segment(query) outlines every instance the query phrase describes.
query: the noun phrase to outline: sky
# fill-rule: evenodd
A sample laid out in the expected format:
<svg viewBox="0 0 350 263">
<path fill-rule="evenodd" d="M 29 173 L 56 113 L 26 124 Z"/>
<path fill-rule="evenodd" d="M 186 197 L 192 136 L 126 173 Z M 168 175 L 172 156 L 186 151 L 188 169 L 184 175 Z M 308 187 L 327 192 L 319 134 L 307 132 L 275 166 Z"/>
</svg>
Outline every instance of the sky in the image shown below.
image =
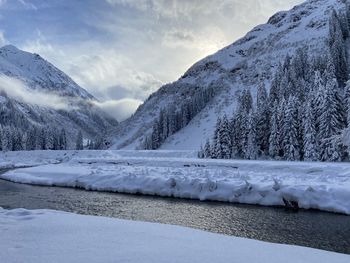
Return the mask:
<svg viewBox="0 0 350 263">
<path fill-rule="evenodd" d="M 100 101 L 101 106 L 120 121 L 131 115 L 146 98 L 164 84 L 175 81 L 192 65 L 199 60 L 234 42 L 258 24 L 265 23 L 275 12 L 289 9 L 304 0 L 144 0 L 0 0 L 0 45 L 12 44 L 23 50 L 37 53 L 65 72 Z"/>
</svg>

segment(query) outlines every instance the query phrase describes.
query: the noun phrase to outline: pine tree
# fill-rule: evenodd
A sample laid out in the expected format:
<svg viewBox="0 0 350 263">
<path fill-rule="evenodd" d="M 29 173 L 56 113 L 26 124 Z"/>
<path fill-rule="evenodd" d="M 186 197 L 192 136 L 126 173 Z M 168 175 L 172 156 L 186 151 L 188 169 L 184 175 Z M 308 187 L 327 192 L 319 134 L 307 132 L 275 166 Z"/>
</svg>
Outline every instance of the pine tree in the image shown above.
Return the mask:
<svg viewBox="0 0 350 263">
<path fill-rule="evenodd" d="M 344 109 L 346 112 L 347 125 L 349 128 L 350 124 L 350 80 L 348 81 L 347 81 L 345 89 L 344 104 Z"/>
<path fill-rule="evenodd" d="M 211 158 L 211 147 L 209 139 L 208 138 L 204 147 L 204 158 Z"/>
<path fill-rule="evenodd" d="M 213 138 L 213 142 L 211 146 L 212 148 L 211 153 L 211 157 L 214 159 L 219 159 L 221 154 L 220 151 L 221 146 L 219 144 L 219 136 L 221 125 L 221 118 L 219 117 L 218 116 L 216 124 Z"/>
<path fill-rule="evenodd" d="M 12 128 L 12 145 L 11 150 L 14 151 L 18 151 L 23 150 L 22 139 L 22 134 L 20 130 Z"/>
<path fill-rule="evenodd" d="M 321 139 L 322 159 L 324 161 L 328 161 L 334 158 L 334 151 L 338 148 L 333 146 L 336 145 L 332 142 L 331 138 L 340 134 L 344 124 L 343 116 L 337 95 L 338 89 L 338 85 L 336 80 L 332 79 L 327 82 L 326 87 L 326 92 L 322 108 L 323 108 L 323 112 L 320 119 L 320 126 L 319 135 Z"/>
<path fill-rule="evenodd" d="M 25 144 L 25 149 L 28 151 L 34 150 L 36 149 L 37 141 L 37 135 L 35 127 L 31 127 L 27 132 Z"/>
<path fill-rule="evenodd" d="M 254 114 L 251 111 L 248 116 L 248 124 L 247 129 L 249 130 L 248 134 L 247 143 L 247 147 L 245 153 L 245 159 L 253 160 L 257 159 L 258 153 L 258 148 L 256 138 L 256 122 Z"/>
<path fill-rule="evenodd" d="M 333 12 L 329 22 L 329 43 L 331 58 L 335 68 L 335 73 L 338 81 L 342 84 L 346 82 L 348 78 L 347 55 L 343 38 L 343 33 L 341 29 L 341 26 L 339 18 L 336 12 L 333 9 Z"/>
<path fill-rule="evenodd" d="M 320 131 L 321 138 L 328 138 L 334 135 L 339 134 L 343 126 L 343 118 L 342 114 L 340 110 L 339 102 L 336 95 L 338 88 L 337 80 L 333 79 L 328 81 L 326 85 L 325 95 L 324 100 L 322 104 L 322 112 L 320 120 Z"/>
<path fill-rule="evenodd" d="M 315 126 L 316 134 L 318 134 L 320 124 L 320 120 L 323 110 L 323 106 L 325 90 L 325 85 L 324 81 L 321 76 L 321 73 L 318 71 L 315 72 L 314 80 L 311 93 L 312 96 L 313 114 L 315 117 Z"/>
<path fill-rule="evenodd" d="M 0 151 L 4 150 L 3 149 L 3 145 L 2 147 L 3 141 L 3 133 L 1 125 L 0 126 Z"/>
<path fill-rule="evenodd" d="M 231 146 L 230 127 L 229 122 L 226 115 L 224 115 L 221 121 L 219 131 L 217 138 L 217 147 L 219 147 L 215 150 L 217 151 L 217 156 L 222 159 L 230 159 L 231 157 Z"/>
<path fill-rule="evenodd" d="M 61 129 L 61 131 L 59 137 L 59 149 L 62 150 L 66 150 L 67 148 L 67 142 L 66 133 L 64 129 Z"/>
<path fill-rule="evenodd" d="M 269 155 L 274 159 L 278 158 L 280 153 L 280 133 L 279 129 L 278 112 L 278 103 L 276 102 L 272 113 L 271 120 L 271 133 L 269 139 Z"/>
<path fill-rule="evenodd" d="M 58 150 L 60 149 L 60 145 L 59 138 L 60 137 L 57 131 L 55 130 L 53 130 L 53 150 Z M 93 148 L 94 147 L 90 148 L 93 149 Z"/>
<path fill-rule="evenodd" d="M 54 134 L 54 130 L 49 127 L 47 127 L 45 128 L 46 138 L 46 149 L 49 150 L 55 150 L 54 147 L 55 149 Z"/>
<path fill-rule="evenodd" d="M 258 88 L 257 95 L 257 110 L 256 114 L 257 118 L 256 133 L 256 138 L 258 149 L 259 155 L 268 155 L 269 149 L 270 124 L 269 122 L 270 120 L 270 116 L 267 91 L 264 85 L 265 84 L 260 84 Z"/>
<path fill-rule="evenodd" d="M 151 145 L 152 145 L 151 149 L 154 150 L 158 149 L 160 147 L 161 143 L 161 136 L 160 123 L 157 121 L 156 121 L 153 126 L 153 129 L 151 137 L 151 141 L 152 141 Z"/>
<path fill-rule="evenodd" d="M 205 155 L 203 146 L 201 144 L 200 148 L 199 153 L 198 151 L 197 157 L 201 159 L 205 158 Z"/>
<path fill-rule="evenodd" d="M 304 133 L 303 139 L 304 139 L 303 143 L 304 149 L 304 160 L 307 161 L 317 161 L 318 159 L 317 149 L 316 138 L 316 132 L 313 113 L 311 104 L 309 101 L 306 106 L 305 111 L 305 115 L 303 123 Z"/>
<path fill-rule="evenodd" d="M 45 128 L 41 128 L 40 131 L 39 138 L 38 143 L 39 141 L 39 149 L 42 150 L 47 150 L 47 133 Z"/>
<path fill-rule="evenodd" d="M 79 130 L 76 141 L 76 150 L 83 150 L 83 136 L 81 130 Z"/>
<path fill-rule="evenodd" d="M 286 121 L 286 113 L 287 103 L 283 97 L 280 103 L 279 102 L 278 111 L 278 118 L 279 136 L 279 146 L 280 151 L 279 155 L 280 157 L 284 157 L 285 155 L 285 147 L 286 149 L 285 141 L 286 143 L 285 139 L 287 135 L 288 130 L 286 130 L 285 119 Z"/>
<path fill-rule="evenodd" d="M 9 126 L 5 126 L 3 129 L 2 136 L 3 134 L 2 141 L 2 147 L 3 151 L 11 151 L 12 149 L 12 130 Z"/>
<path fill-rule="evenodd" d="M 239 119 L 237 118 L 237 114 L 234 113 L 230 121 L 230 125 L 231 133 L 230 132 L 231 140 L 231 158 L 235 158 L 238 157 L 239 153 L 240 145 L 241 141 L 240 140 Z"/>
<path fill-rule="evenodd" d="M 298 119 L 296 108 L 297 101 L 295 97 L 291 96 L 288 101 L 286 109 L 285 123 L 283 124 L 285 125 L 284 130 L 285 131 L 284 146 L 285 159 L 289 161 L 296 161 L 300 159 L 300 150 L 298 140 L 298 128 L 297 117 Z"/>
<path fill-rule="evenodd" d="M 271 108 L 275 105 L 276 101 L 278 103 L 280 102 L 280 98 L 281 90 L 280 92 L 281 86 L 281 81 L 283 74 L 283 68 L 281 64 L 279 64 L 279 65 L 276 72 L 274 77 L 271 83 L 271 85 L 269 93 L 269 105 Z"/>
</svg>

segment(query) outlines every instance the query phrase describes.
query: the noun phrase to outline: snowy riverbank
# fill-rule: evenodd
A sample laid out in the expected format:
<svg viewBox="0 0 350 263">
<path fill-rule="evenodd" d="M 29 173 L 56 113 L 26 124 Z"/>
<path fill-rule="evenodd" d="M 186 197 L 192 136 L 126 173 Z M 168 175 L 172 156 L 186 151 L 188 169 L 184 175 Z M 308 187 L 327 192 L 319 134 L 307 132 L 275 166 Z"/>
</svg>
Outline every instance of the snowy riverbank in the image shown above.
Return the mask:
<svg viewBox="0 0 350 263">
<path fill-rule="evenodd" d="M 145 263 L 150 262 L 154 263 L 173 262 L 209 263 L 216 262 L 264 263 L 297 262 L 320 263 L 324 262 L 341 263 L 349 262 L 350 256 L 348 255 L 300 247 L 275 244 L 209 233 L 176 226 L 129 221 L 100 217 L 85 216 L 49 210 L 26 210 L 22 209 L 6 210 L 0 208 L 0 254 L 1 262 L 11 263 L 24 262 L 28 263 L 83 262 L 141 262 Z"/>
<path fill-rule="evenodd" d="M 297 202 L 300 208 L 313 209 L 350 214 L 350 163 L 310 163 L 292 162 L 203 160 L 194 158 L 194 153 L 186 152 L 157 151 L 153 152 L 121 151 L 39 152 L 22 152 L 1 154 L 0 167 L 16 167 L 26 165 L 39 165 L 35 167 L 12 170 L 0 176 L 1 178 L 15 182 L 52 186 L 79 187 L 87 190 L 110 191 L 125 193 L 139 193 L 151 195 L 170 196 L 203 200 L 210 200 L 265 205 L 284 205 L 284 200 Z"/>
</svg>

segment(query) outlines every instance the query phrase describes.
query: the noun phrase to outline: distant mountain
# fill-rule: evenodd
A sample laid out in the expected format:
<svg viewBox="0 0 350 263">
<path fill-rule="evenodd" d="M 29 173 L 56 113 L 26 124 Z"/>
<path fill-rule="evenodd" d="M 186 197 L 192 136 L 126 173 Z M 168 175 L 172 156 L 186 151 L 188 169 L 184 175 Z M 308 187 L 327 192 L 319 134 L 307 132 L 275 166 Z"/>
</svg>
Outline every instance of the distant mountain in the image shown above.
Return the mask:
<svg viewBox="0 0 350 263">
<path fill-rule="evenodd" d="M 0 91 L 0 126 L 11 126 L 16 129 L 25 130 L 32 126 L 39 127 L 48 127 L 59 130 L 64 128 L 68 135 L 67 137 L 71 145 L 80 130 L 83 133 L 85 138 L 93 138 L 98 135 L 104 134 L 117 125 L 117 121 L 108 115 L 94 104 L 95 98 L 89 93 L 74 82 L 71 78 L 44 59 L 39 55 L 26 52 L 19 49 L 12 45 L 8 45 L 0 48 L 0 78 L 1 82 Z"/>
<path fill-rule="evenodd" d="M 180 124 L 174 131 L 164 138 L 160 146 L 161 149 L 174 149 L 197 150 L 205 143 L 207 138 L 211 138 L 214 133 L 217 118 L 226 114 L 230 117 L 237 106 L 237 100 L 242 91 L 248 89 L 252 93 L 254 101 L 259 84 L 264 84 L 269 91 L 274 76 L 280 64 L 283 64 L 287 55 L 293 56 L 298 49 L 305 50 L 310 57 L 326 54 L 329 50 L 329 21 L 334 10 L 342 15 L 346 15 L 346 1 L 340 0 L 309 0 L 304 3 L 295 7 L 289 11 L 280 12 L 271 17 L 266 24 L 257 26 L 244 37 L 214 54 L 205 58 L 192 66 L 178 81 L 165 85 L 147 99 L 139 108 L 133 116 L 119 125 L 117 129 L 113 147 L 117 149 L 121 148 L 130 149 L 141 147 L 145 142 L 145 138 L 152 133 L 157 126 L 154 121 L 159 120 L 161 110 L 170 113 L 178 114 L 173 119 Z M 194 97 L 196 102 L 192 103 Z"/>
</svg>

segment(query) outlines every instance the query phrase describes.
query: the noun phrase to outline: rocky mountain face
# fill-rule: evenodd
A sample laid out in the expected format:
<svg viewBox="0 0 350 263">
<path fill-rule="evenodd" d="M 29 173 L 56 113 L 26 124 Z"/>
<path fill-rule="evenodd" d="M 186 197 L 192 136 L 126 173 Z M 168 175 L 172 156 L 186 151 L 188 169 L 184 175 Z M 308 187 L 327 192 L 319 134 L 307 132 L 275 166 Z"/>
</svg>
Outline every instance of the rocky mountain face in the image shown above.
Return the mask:
<svg viewBox="0 0 350 263">
<path fill-rule="evenodd" d="M 187 120 L 175 132 L 165 137 L 160 146 L 161 149 L 175 149 L 198 150 L 200 146 L 205 144 L 205 140 L 213 134 L 217 118 L 226 114 L 231 115 L 237 104 L 238 95 L 244 90 L 249 89 L 254 98 L 258 87 L 262 82 L 269 90 L 274 76 L 280 64 L 284 62 L 287 55 L 293 56 L 298 49 L 306 49 L 309 56 L 323 54 L 329 50 L 329 21 L 333 11 L 340 13 L 345 12 L 347 3 L 343 0 L 309 0 L 304 3 L 295 7 L 288 11 L 279 12 L 270 18 L 267 23 L 254 28 L 242 38 L 212 55 L 207 57 L 195 64 L 177 81 L 162 87 L 148 98 L 139 108 L 133 116 L 119 125 L 115 132 L 114 148 L 118 149 L 123 148 L 130 149 L 143 147 L 145 138 L 154 131 L 154 123 L 159 117 L 159 112 L 175 105 L 175 111 L 179 111 L 184 104 L 196 96 L 200 97 L 203 92 L 209 89 L 214 90 L 213 97 L 209 100 Z"/>
<path fill-rule="evenodd" d="M 93 138 L 106 132 L 117 125 L 117 121 L 104 112 L 94 104 L 95 98 L 77 84 L 69 77 L 50 63 L 38 55 L 22 51 L 11 45 L 0 48 L 0 127 L 10 126 L 16 129 L 25 130 L 33 126 L 38 128 L 47 126 L 51 129 L 55 129 L 59 130 L 63 128 L 66 130 L 68 140 L 74 140 L 79 131 L 83 133 L 85 138 Z"/>
</svg>

